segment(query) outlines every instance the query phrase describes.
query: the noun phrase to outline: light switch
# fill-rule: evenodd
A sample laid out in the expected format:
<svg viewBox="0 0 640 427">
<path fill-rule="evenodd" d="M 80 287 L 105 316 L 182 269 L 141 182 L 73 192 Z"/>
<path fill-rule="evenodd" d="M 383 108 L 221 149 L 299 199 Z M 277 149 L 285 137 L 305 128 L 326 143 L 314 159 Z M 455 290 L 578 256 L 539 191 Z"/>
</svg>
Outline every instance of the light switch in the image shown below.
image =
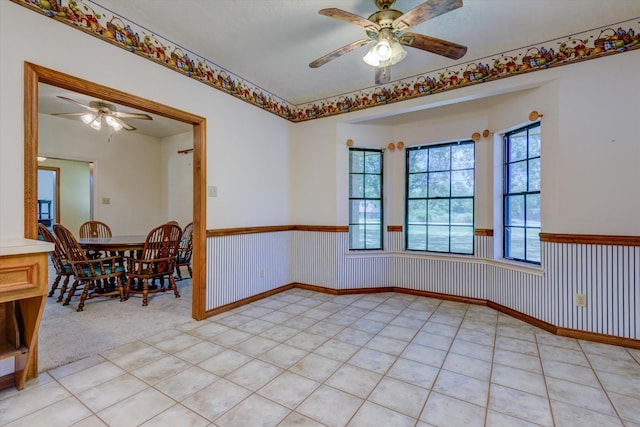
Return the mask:
<svg viewBox="0 0 640 427">
<path fill-rule="evenodd" d="M 110 198 L 102 198 L 102 204 L 107 205 L 111 204 L 110 203 Z"/>
<path fill-rule="evenodd" d="M 209 186 L 207 187 L 208 193 L 208 197 L 217 197 L 217 187 L 215 186 Z"/>
</svg>

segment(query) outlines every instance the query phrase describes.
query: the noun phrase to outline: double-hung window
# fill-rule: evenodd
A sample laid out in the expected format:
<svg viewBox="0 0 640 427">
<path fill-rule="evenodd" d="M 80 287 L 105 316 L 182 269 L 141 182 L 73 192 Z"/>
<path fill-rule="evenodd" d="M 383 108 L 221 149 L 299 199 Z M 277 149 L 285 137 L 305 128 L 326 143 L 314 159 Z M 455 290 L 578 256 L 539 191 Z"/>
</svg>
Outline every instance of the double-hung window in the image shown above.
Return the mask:
<svg viewBox="0 0 640 427">
<path fill-rule="evenodd" d="M 383 228 L 383 154 L 381 149 L 368 149 L 350 148 L 349 153 L 349 249 L 356 250 L 380 250 L 383 246 L 382 232 Z"/>
<path fill-rule="evenodd" d="M 507 133 L 504 137 L 504 201 L 503 205 L 504 213 L 504 239 L 503 246 L 505 258 L 539 264 L 541 259 L 539 234 L 541 229 L 540 202 L 540 122 Z"/>
<path fill-rule="evenodd" d="M 473 254 L 474 232 L 474 183 L 475 149 L 473 141 L 464 141 L 442 144 L 408 148 L 406 156 L 407 167 L 406 192 L 406 249 L 412 250 L 464 254 Z"/>
</svg>

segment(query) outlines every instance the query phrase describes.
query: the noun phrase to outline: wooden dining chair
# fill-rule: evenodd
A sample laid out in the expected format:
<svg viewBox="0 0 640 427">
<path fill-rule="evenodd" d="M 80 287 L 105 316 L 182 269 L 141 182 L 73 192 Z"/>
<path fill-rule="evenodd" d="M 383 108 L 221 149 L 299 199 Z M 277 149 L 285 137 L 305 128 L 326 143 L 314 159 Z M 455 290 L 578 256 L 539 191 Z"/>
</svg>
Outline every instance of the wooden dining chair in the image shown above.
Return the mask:
<svg viewBox="0 0 640 427">
<path fill-rule="evenodd" d="M 80 226 L 79 233 L 79 238 L 91 238 L 112 237 L 112 233 L 110 227 L 106 223 L 99 221 L 92 220 L 84 223 Z M 103 257 L 109 255 L 99 251 L 88 251 L 87 256 L 92 259 Z M 116 255 L 115 253 L 111 253 L 112 256 Z"/>
<path fill-rule="evenodd" d="M 125 298 L 129 297 L 129 293 L 142 294 L 143 298 L 143 306 L 148 306 L 148 297 L 150 293 L 167 291 L 164 281 L 166 276 L 168 283 L 176 298 L 180 297 L 173 275 L 175 270 L 176 260 L 180 242 L 182 231 L 178 225 L 167 223 L 152 229 L 147 237 L 142 251 L 135 257 L 127 258 L 127 284 L 125 288 Z M 157 287 L 150 286 L 149 282 L 159 278 L 161 284 Z"/>
<path fill-rule="evenodd" d="M 96 297 L 110 297 L 119 296 L 121 302 L 126 300 L 126 295 L 124 287 L 124 279 L 125 269 L 122 265 L 122 261 L 120 256 L 105 257 L 97 259 L 89 259 L 71 232 L 65 227 L 56 223 L 53 228 L 56 235 L 60 241 L 72 270 L 75 280 L 63 304 L 68 305 L 78 286 L 83 284 L 81 296 L 77 311 L 83 311 L 86 300 Z"/>
<path fill-rule="evenodd" d="M 180 267 L 185 266 L 187 267 L 190 277 L 192 277 L 192 269 L 191 265 L 193 245 L 193 221 L 192 223 L 187 224 L 182 232 L 178 253 L 176 261 L 176 273 L 178 280 L 183 280 L 181 273 Z"/>
<path fill-rule="evenodd" d="M 112 237 L 112 233 L 110 227 L 106 223 L 99 221 L 91 220 L 93 221 L 88 221 L 82 224 L 79 231 L 79 237 L 83 238 Z"/>
<path fill-rule="evenodd" d="M 70 279 L 73 274 L 71 266 L 68 262 L 63 248 L 58 238 L 43 224 L 39 222 L 38 227 L 38 233 L 44 241 L 49 242 L 54 244 L 54 250 L 49 253 L 53 266 L 56 272 L 56 276 L 51 286 L 48 296 L 49 297 L 53 296 L 60 283 L 61 279 L 64 277 L 57 302 L 61 302 L 67 289 Z"/>
</svg>

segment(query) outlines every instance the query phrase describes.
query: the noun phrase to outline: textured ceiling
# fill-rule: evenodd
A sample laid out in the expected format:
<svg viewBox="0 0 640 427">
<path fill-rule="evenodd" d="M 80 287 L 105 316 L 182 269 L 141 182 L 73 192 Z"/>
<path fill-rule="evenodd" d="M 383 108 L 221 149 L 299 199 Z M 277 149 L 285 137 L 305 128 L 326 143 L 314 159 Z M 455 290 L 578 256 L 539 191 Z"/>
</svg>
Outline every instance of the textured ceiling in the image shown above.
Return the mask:
<svg viewBox="0 0 640 427">
<path fill-rule="evenodd" d="M 368 47 L 362 47 L 316 69 L 308 68 L 309 62 L 337 48 L 367 36 L 360 27 L 321 15 L 317 11 L 323 8 L 335 7 L 366 17 L 378 9 L 372 0 L 97 0 L 96 4 L 106 8 L 193 52 L 295 105 L 362 89 L 373 86 L 374 69 L 361 61 Z M 411 31 L 455 42 L 469 47 L 467 54 L 457 62 L 420 50 L 409 48 L 408 58 L 392 67 L 391 79 L 397 80 L 553 39 L 623 21 L 640 16 L 640 0 L 465 0 L 462 7 L 413 27 Z M 393 8 L 406 12 L 420 4 L 422 0 L 397 0 Z"/>
</svg>

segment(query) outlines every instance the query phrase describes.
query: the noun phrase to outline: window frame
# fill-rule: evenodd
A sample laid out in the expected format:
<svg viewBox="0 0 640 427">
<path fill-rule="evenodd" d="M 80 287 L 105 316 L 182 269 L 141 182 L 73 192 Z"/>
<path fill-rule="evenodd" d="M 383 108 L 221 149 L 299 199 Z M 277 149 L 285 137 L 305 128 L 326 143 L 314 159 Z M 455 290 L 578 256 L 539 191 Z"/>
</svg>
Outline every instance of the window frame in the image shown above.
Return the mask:
<svg viewBox="0 0 640 427">
<path fill-rule="evenodd" d="M 384 235 L 383 231 L 384 227 L 384 149 L 354 147 L 350 147 L 348 156 L 349 166 L 349 212 L 348 225 L 349 229 L 348 236 L 348 247 L 350 251 L 379 251 L 384 249 Z M 352 222 L 352 200 L 364 200 L 365 202 L 369 200 L 378 201 L 380 205 L 379 240 L 379 246 L 375 247 L 367 247 L 366 243 L 367 227 L 367 223 L 356 222 Z M 377 153 L 380 158 L 380 170 L 379 174 L 367 173 L 365 167 L 362 173 L 352 171 L 352 161 L 351 156 L 353 152 Z M 367 175 L 375 175 L 379 176 L 380 190 L 378 198 L 366 197 L 365 179 Z M 363 247 L 352 248 L 352 238 L 353 226 L 357 226 L 364 227 L 365 238 Z M 363 197 L 352 197 L 352 175 L 362 175 L 363 189 Z"/>
<path fill-rule="evenodd" d="M 531 157 L 529 152 L 530 138 L 529 136 L 531 129 L 541 128 L 541 122 L 536 122 L 513 130 L 505 133 L 503 137 L 503 192 L 502 209 L 503 213 L 502 218 L 502 249 L 503 258 L 512 261 L 520 262 L 540 266 L 541 264 L 541 252 L 538 255 L 538 261 L 527 259 L 528 248 L 527 247 L 527 231 L 530 229 L 538 229 L 540 233 L 542 228 L 541 213 L 541 209 L 539 206 L 538 215 L 540 218 L 540 223 L 538 227 L 527 226 L 527 196 L 537 194 L 540 204 L 541 188 L 540 183 L 538 190 L 532 191 L 529 189 L 530 185 L 529 165 L 531 160 L 537 159 L 541 164 L 541 148 L 542 142 L 540 136 L 540 145 L 538 155 Z M 509 166 L 519 162 L 524 162 L 526 166 L 526 191 L 509 192 Z M 526 158 L 511 161 L 509 160 L 510 152 L 509 142 L 512 135 L 524 132 L 526 131 Z M 523 210 L 524 217 L 522 226 L 514 226 L 510 224 L 508 205 L 508 199 L 513 196 L 523 196 L 523 201 L 524 205 Z M 523 247 L 524 253 L 524 259 L 513 256 L 509 253 L 510 246 L 508 239 L 512 228 L 524 229 L 524 243 Z M 539 251 L 541 248 L 539 244 Z"/>
<path fill-rule="evenodd" d="M 404 240 L 405 250 L 419 252 L 452 255 L 473 256 L 475 252 L 475 189 L 476 151 L 475 142 L 470 139 L 409 147 L 406 150 L 405 165 L 405 227 Z M 449 157 L 449 166 L 447 170 L 429 171 L 429 165 L 426 170 L 421 172 L 411 172 L 410 165 L 410 152 L 418 150 L 430 150 L 445 147 L 461 146 L 459 145 L 470 145 L 473 149 L 473 166 L 470 168 L 452 169 L 452 156 Z M 471 208 L 472 221 L 471 225 L 467 225 L 461 226 L 471 228 L 472 237 L 471 240 L 471 251 L 467 252 L 451 251 L 452 234 L 451 232 L 452 222 L 451 201 L 463 199 L 471 200 Z M 448 229 L 448 251 L 429 250 L 429 200 L 449 200 Z M 429 197 L 428 180 L 427 181 L 427 196 L 423 197 L 409 197 L 409 188 L 410 176 L 415 173 L 440 173 L 443 172 L 449 172 L 449 197 Z M 425 249 L 409 248 L 409 233 L 410 229 L 409 216 L 409 204 L 411 200 L 422 200 L 427 203 L 426 209 L 425 228 Z M 473 188 L 471 196 L 451 196 L 453 181 L 450 177 L 453 171 L 471 170 L 473 177 Z M 429 163 L 429 156 L 427 159 L 427 166 Z"/>
</svg>

